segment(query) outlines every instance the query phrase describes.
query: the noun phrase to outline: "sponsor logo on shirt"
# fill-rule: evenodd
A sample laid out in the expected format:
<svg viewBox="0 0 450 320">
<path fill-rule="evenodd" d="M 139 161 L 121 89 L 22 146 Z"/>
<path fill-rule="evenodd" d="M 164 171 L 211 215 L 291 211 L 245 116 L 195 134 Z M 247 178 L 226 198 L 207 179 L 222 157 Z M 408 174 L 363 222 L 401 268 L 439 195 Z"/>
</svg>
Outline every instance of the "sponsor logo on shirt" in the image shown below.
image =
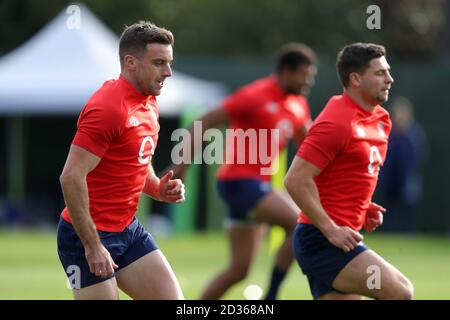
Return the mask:
<svg viewBox="0 0 450 320">
<path fill-rule="evenodd" d="M 287 102 L 287 109 L 291 112 L 298 118 L 300 118 L 304 116 L 304 111 L 301 106 L 299 102 L 299 101 L 292 99 Z"/>
<path fill-rule="evenodd" d="M 367 134 L 366 133 L 366 132 L 362 127 L 358 126 L 356 128 L 356 132 L 359 137 L 364 138 L 365 138 Z"/>
<path fill-rule="evenodd" d="M 384 125 L 382 122 L 378 122 L 378 127 L 377 125 L 378 130 L 378 134 L 382 137 L 386 137 L 386 135 Z"/>
<path fill-rule="evenodd" d="M 131 125 L 133 126 L 136 127 L 140 124 L 139 119 L 135 116 L 131 116 L 129 119 L 130 126 Z"/>
<path fill-rule="evenodd" d="M 276 103 L 272 101 L 266 104 L 266 109 L 269 113 L 274 114 L 278 112 L 279 108 L 277 104 L 278 103 Z"/>
</svg>

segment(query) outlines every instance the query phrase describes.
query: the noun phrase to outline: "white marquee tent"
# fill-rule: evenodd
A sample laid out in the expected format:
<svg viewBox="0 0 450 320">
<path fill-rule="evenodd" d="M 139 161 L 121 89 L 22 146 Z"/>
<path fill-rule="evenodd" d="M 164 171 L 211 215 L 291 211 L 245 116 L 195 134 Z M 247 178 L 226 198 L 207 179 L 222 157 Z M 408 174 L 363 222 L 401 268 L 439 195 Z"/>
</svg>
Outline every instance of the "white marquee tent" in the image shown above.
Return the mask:
<svg viewBox="0 0 450 320">
<path fill-rule="evenodd" d="M 69 20 L 74 18 L 71 12 L 62 11 L 45 27 L 33 37 L 18 48 L 0 59 L 0 115 L 21 115 L 78 114 L 91 94 L 106 80 L 119 77 L 120 69 L 118 54 L 118 37 L 113 33 L 83 5 L 79 3 L 79 28 L 73 28 Z M 189 106 L 206 107 L 218 102 L 224 94 L 224 87 L 218 84 L 198 79 L 175 71 L 173 76 L 166 80 L 165 87 L 158 99 L 161 116 L 177 116 Z"/>
</svg>

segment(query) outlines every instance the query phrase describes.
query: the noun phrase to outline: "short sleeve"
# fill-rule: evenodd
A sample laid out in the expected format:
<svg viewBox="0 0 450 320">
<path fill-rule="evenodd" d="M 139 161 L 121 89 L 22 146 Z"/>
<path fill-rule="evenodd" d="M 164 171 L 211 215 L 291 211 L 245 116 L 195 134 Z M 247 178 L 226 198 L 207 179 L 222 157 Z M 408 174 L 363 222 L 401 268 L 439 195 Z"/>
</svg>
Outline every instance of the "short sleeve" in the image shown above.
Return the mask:
<svg viewBox="0 0 450 320">
<path fill-rule="evenodd" d="M 126 119 L 125 113 L 115 108 L 110 108 L 99 106 L 87 105 L 79 116 L 77 127 L 77 131 L 72 143 L 89 151 L 102 158 L 114 140 L 114 139 L 120 135 L 123 129 Z"/>
<path fill-rule="evenodd" d="M 255 100 L 253 96 L 245 88 L 237 91 L 228 97 L 222 102 L 222 106 L 225 110 L 230 119 L 244 118 L 250 115 L 252 108 L 255 104 Z"/>
<path fill-rule="evenodd" d="M 340 123 L 328 120 L 323 120 L 313 124 L 297 153 L 298 156 L 322 169 L 324 169 L 337 155 L 341 151 L 346 147 L 350 137 L 350 128 Z"/>
</svg>

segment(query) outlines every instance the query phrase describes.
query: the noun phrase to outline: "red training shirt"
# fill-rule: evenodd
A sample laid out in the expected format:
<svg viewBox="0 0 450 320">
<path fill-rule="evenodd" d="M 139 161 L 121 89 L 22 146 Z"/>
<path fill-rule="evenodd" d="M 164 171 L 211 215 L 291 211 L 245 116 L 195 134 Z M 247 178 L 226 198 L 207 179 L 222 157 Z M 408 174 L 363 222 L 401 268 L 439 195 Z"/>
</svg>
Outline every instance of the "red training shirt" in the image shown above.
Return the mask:
<svg viewBox="0 0 450 320">
<path fill-rule="evenodd" d="M 322 172 L 314 179 L 319 192 L 321 204 L 331 219 L 339 226 L 347 226 L 355 230 L 359 231 L 364 224 L 366 211 L 376 186 L 380 167 L 384 162 L 387 150 L 388 137 L 391 129 L 391 123 L 389 115 L 385 109 L 378 105 L 370 112 L 362 108 L 345 93 L 341 96 L 335 96 L 331 98 L 323 110 L 314 122 L 305 139 L 298 151 L 298 156 L 320 168 Z M 310 224 L 312 223 L 302 211 L 297 222 Z"/>
<path fill-rule="evenodd" d="M 307 100 L 304 96 L 285 93 L 280 86 L 277 77 L 273 75 L 258 80 L 243 87 L 224 100 L 222 105 L 228 116 L 230 124 L 230 129 L 234 131 L 241 129 L 241 132 L 254 133 L 252 142 L 248 138 L 244 144 L 239 144 L 237 138 L 227 134 L 225 163 L 219 168 L 217 175 L 219 180 L 249 179 L 257 179 L 270 182 L 271 177 L 270 170 L 272 162 L 278 154 L 287 144 L 288 140 L 292 138 L 297 130 L 301 130 L 310 119 L 310 112 Z M 272 135 L 271 129 L 279 129 L 278 149 L 272 150 L 272 139 L 277 137 Z M 267 129 L 265 133 L 260 129 Z"/>
<path fill-rule="evenodd" d="M 148 173 L 148 168 L 157 143 L 159 129 L 158 114 L 155 97 L 142 95 L 121 75 L 117 80 L 106 81 L 99 90 L 95 92 L 89 100 L 79 116 L 77 131 L 72 143 L 102 158 L 97 167 L 87 175 L 87 181 L 89 196 L 89 210 L 97 229 L 102 231 L 113 232 L 122 232 L 132 220 L 136 212 L 139 198 L 144 186 Z M 62 218 L 71 224 L 67 208 L 62 211 Z"/>
</svg>

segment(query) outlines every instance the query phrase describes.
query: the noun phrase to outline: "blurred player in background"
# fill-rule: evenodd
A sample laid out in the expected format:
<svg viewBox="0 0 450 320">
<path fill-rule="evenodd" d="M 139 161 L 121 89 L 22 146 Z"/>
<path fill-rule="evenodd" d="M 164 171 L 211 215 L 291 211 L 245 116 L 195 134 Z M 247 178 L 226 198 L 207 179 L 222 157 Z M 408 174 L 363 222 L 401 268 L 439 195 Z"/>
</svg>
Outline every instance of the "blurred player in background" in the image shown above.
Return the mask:
<svg viewBox="0 0 450 320">
<path fill-rule="evenodd" d="M 389 209 L 389 218 L 383 226 L 383 231 L 393 231 L 393 230 L 412 233 L 418 231 L 418 214 L 417 205 L 419 204 L 423 190 L 423 179 L 422 174 L 424 166 L 428 158 L 429 149 L 426 132 L 420 123 L 415 119 L 413 106 L 410 100 L 404 97 L 396 97 L 391 105 L 390 109 L 392 116 L 393 125 L 388 144 L 389 153 L 387 155 L 383 170 L 380 174 L 377 190 L 378 195 L 383 202 Z"/>
<path fill-rule="evenodd" d="M 228 266 L 209 283 L 202 295 L 202 299 L 217 299 L 223 296 L 230 287 L 246 278 L 253 260 L 255 259 L 265 228 L 265 223 L 281 226 L 286 231 L 286 236 L 277 254 L 266 299 L 276 299 L 277 291 L 293 260 L 293 254 L 291 236 L 296 223 L 298 209 L 285 193 L 271 190 L 271 172 L 264 173 L 264 165 L 259 160 L 252 165 L 248 160 L 262 147 L 270 148 L 272 139 L 279 139 L 279 148 L 271 151 L 272 160 L 285 147 L 291 138 L 299 145 L 303 139 L 311 122 L 309 106 L 305 96 L 313 85 L 317 70 L 315 53 L 308 47 L 299 43 L 289 43 L 282 48 L 278 58 L 276 74 L 258 80 L 241 88 L 223 101 L 221 105 L 200 118 L 203 131 L 228 124 L 230 129 L 243 132 L 256 131 L 257 141 L 250 141 L 242 147 L 235 141 L 227 141 L 227 146 L 234 145 L 234 148 L 226 148 L 226 163 L 221 165 L 217 173 L 219 194 L 228 206 L 228 223 L 227 230 L 230 247 L 230 260 Z M 186 163 L 174 167 L 175 177 L 182 177 L 188 165 Z M 271 136 L 270 129 L 278 129 L 279 137 Z M 246 162 L 239 165 L 238 157 L 245 156 Z M 267 130 L 268 134 L 264 139 L 260 130 Z M 191 127 L 191 138 L 194 131 Z M 193 138 L 191 144 L 194 151 Z"/>
<path fill-rule="evenodd" d="M 296 258 L 303 272 L 307 276 L 314 299 L 360 299 L 364 296 L 379 299 L 411 299 L 413 295 L 413 287 L 410 281 L 398 270 L 362 243 L 363 236 L 358 232 L 363 228 L 368 232 L 374 231 L 382 222 L 385 209 L 370 201 L 376 185 L 379 171 L 386 157 L 388 138 L 391 128 L 391 122 L 388 112 L 379 104 L 387 101 L 389 91 L 394 80 L 390 74 L 390 67 L 385 56 L 385 47 L 373 44 L 356 43 L 346 46 L 339 54 L 337 60 L 337 70 L 344 89 L 343 95 L 333 96 L 314 122 L 299 150 L 285 178 L 285 186 L 296 204 L 302 209 L 294 235 L 294 248 Z"/>
<path fill-rule="evenodd" d="M 151 161 L 157 142 L 159 129 L 158 112 L 155 96 L 160 94 L 165 79 L 171 76 L 173 34 L 148 22 L 140 22 L 126 28 L 120 39 L 119 52 L 122 72 L 118 79 L 108 81 L 90 98 L 79 117 L 77 131 L 72 143 L 67 160 L 60 178 L 66 206 L 62 213 L 58 228 L 58 254 L 71 283 L 75 299 L 119 299 L 118 287 L 134 299 L 182 299 L 183 295 L 171 267 L 151 236 L 135 218 L 139 198 L 142 191 L 157 200 L 178 203 L 184 201 L 184 187 L 180 179 L 171 179 L 173 172 L 168 173 L 159 180 L 152 168 Z"/>
</svg>

